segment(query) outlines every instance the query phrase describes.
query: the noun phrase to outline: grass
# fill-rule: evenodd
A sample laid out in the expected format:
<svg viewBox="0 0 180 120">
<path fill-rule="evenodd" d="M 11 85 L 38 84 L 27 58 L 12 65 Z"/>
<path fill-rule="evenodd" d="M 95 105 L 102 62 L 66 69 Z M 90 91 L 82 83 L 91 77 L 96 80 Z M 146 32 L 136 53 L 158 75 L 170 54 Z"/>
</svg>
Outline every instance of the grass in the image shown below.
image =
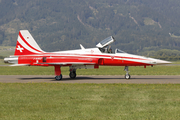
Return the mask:
<svg viewBox="0 0 180 120">
<path fill-rule="evenodd" d="M 180 119 L 180 84 L 163 84 L 165 85 L 157 84 L 89 84 L 73 84 L 51 83 L 0 83 L 0 120 L 37 120 L 50 120 L 69 119 L 82 120 L 86 119 L 101 120 L 107 119 L 118 120 L 140 119 L 155 120 L 160 119 L 175 120 Z M 14 67 L 0 66 L 0 75 L 54 75 L 54 67 Z M 157 66 L 153 67 L 148 67 L 145 69 L 142 67 L 129 67 L 131 75 L 180 75 L 180 66 Z M 125 75 L 124 67 L 102 66 L 98 69 L 77 70 L 77 75 Z M 69 75 L 69 67 L 62 67 L 62 75 Z M 0 64 L 3 65 L 3 60 L 0 60 Z M 173 64 L 179 64 L 179 61 Z"/>
<path fill-rule="evenodd" d="M 9 55 L 13 55 L 14 53 L 15 46 L 0 46 L 0 56 L 8 57 Z"/>
<path fill-rule="evenodd" d="M 0 65 L 5 65 L 4 60 L 2 59 L 0 59 Z M 6 63 L 6 65 L 7 65 L 7 64 Z"/>
<path fill-rule="evenodd" d="M 119 120 L 140 119 L 155 120 L 160 119 L 175 120 L 180 119 L 180 84 L 167 84 L 163 85 L 159 84 L 154 85 L 152 84 L 87 84 L 72 84 L 50 83 L 0 83 L 0 120 L 34 120 L 47 120 L 70 119 L 80 120 L 89 119 L 102 120 L 106 119 Z M 54 75 L 54 67 L 12 67 L 0 66 L 0 75 Z M 129 67 L 131 75 L 180 75 L 180 66 L 157 66 L 153 67 L 148 67 L 145 69 L 142 67 Z M 101 66 L 100 69 L 77 70 L 77 75 L 125 75 L 124 67 L 113 67 Z M 62 67 L 62 75 L 69 75 L 69 67 Z M 3 61 L 4 60 L 0 59 L 0 65 L 4 65 Z M 178 62 L 174 62 L 174 64 L 180 64 L 179 60 Z"/>
<path fill-rule="evenodd" d="M 163 85 L 159 84 L 155 85 L 139 84 L 141 85 L 129 84 L 71 84 L 49 83 L 25 83 L 27 84 L 19 83 L 0 83 L 0 119 L 5 120 L 20 120 L 29 119 L 33 120 L 37 119 L 44 120 L 69 119 L 82 120 L 86 119 L 105 120 L 103 119 L 121 120 L 140 119 L 155 120 L 159 119 L 176 120 L 180 118 L 180 85 L 170 84 Z"/>
</svg>

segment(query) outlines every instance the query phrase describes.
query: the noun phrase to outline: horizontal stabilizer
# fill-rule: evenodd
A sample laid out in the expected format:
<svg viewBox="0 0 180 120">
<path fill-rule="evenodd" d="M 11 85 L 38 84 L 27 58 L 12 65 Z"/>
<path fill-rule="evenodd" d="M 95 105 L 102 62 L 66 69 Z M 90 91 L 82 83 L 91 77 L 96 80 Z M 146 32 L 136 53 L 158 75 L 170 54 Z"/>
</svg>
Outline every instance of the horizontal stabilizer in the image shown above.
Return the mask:
<svg viewBox="0 0 180 120">
<path fill-rule="evenodd" d="M 12 64 L 14 65 L 9 65 L 12 66 L 29 66 L 31 64 Z"/>
</svg>

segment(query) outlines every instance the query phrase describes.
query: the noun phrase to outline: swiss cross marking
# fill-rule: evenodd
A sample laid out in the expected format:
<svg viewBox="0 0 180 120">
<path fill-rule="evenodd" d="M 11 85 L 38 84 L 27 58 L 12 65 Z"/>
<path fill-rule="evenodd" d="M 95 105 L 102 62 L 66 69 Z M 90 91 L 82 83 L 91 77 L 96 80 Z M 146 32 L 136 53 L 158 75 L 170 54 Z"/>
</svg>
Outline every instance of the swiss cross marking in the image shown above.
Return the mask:
<svg viewBox="0 0 180 120">
<path fill-rule="evenodd" d="M 17 51 L 18 49 L 20 52 L 24 52 L 21 50 L 25 50 L 18 45 Z"/>
<path fill-rule="evenodd" d="M 94 50 L 91 50 L 91 53 L 94 53 Z"/>
</svg>

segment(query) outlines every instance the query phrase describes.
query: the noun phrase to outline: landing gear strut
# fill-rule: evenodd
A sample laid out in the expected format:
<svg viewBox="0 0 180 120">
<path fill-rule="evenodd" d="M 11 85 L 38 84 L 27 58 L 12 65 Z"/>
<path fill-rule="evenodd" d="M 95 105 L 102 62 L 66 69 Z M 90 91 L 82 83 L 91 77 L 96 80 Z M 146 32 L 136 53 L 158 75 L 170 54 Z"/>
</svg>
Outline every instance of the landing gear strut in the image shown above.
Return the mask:
<svg viewBox="0 0 180 120">
<path fill-rule="evenodd" d="M 58 81 L 62 79 L 61 68 L 60 67 L 62 66 L 59 65 L 54 66 L 55 68 L 55 75 L 56 75 L 55 79 Z"/>
<path fill-rule="evenodd" d="M 70 69 L 70 71 L 69 75 L 71 79 L 75 79 L 76 77 L 76 69 Z"/>
<path fill-rule="evenodd" d="M 128 66 L 125 66 L 124 71 L 126 71 L 125 78 L 126 79 L 130 79 L 131 77 L 129 74 L 130 71 L 128 70 Z"/>
</svg>

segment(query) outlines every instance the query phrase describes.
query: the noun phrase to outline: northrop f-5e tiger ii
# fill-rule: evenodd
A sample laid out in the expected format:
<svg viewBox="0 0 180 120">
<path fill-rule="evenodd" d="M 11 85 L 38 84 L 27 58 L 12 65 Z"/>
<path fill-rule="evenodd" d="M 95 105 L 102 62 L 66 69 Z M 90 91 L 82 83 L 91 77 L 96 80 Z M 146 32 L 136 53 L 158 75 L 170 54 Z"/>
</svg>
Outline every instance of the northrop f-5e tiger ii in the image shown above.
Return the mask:
<svg viewBox="0 0 180 120">
<path fill-rule="evenodd" d="M 86 68 L 84 69 L 93 68 L 98 69 L 100 65 L 101 66 L 125 66 L 124 70 L 126 71 L 125 78 L 125 79 L 129 79 L 131 78 L 129 74 L 128 67 L 131 66 L 145 66 L 143 67 L 149 66 L 165 64 L 169 64 L 170 62 L 162 60 L 135 55 L 126 53 L 119 49 L 115 49 L 114 53 L 111 48 L 110 50 L 109 45 L 115 41 L 115 40 L 112 36 L 108 37 L 97 44 L 95 48 L 85 48 L 80 44 L 81 49 L 75 50 L 62 51 L 54 52 L 46 52 L 41 49 L 36 42 L 29 32 L 28 30 L 20 30 L 19 33 L 16 46 L 14 55 L 7 58 L 4 58 L 4 62 L 12 64 L 11 66 L 54 66 L 55 70 L 55 79 L 58 80 L 62 80 L 61 67 L 65 66 L 69 66 L 69 69 L 70 73 L 69 75 L 72 79 L 76 78 L 76 70 L 79 69 Z"/>
</svg>

